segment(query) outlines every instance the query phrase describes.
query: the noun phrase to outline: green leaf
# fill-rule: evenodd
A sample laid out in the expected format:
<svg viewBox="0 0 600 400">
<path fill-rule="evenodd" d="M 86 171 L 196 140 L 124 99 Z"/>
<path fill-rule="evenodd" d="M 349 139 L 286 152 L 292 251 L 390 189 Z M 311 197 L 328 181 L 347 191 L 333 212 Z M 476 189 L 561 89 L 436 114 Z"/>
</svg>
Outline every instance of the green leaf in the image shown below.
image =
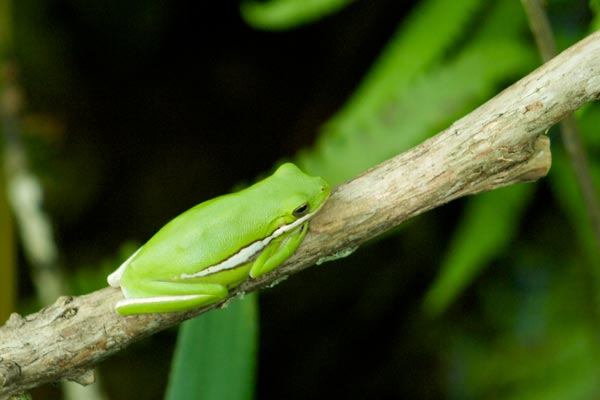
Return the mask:
<svg viewBox="0 0 600 400">
<path fill-rule="evenodd" d="M 262 2 L 248 0 L 241 3 L 240 9 L 242 16 L 248 24 L 257 29 L 270 30 L 282 30 L 291 29 L 309 23 L 336 12 L 344 7 L 353 0 L 273 0 Z"/>
<path fill-rule="evenodd" d="M 456 27 L 472 23 L 474 5 L 469 1 L 453 2 L 453 10 L 445 10 L 448 3 L 432 0 L 421 5 L 409 19 L 408 26 L 400 29 L 346 106 L 324 126 L 316 145 L 310 152 L 301 152 L 297 158 L 298 165 L 310 173 L 322 176 L 334 185 L 364 171 L 368 168 L 414 146 L 475 107 L 498 90 L 498 86 L 532 68 L 536 56 L 516 33 L 526 23 L 517 3 L 502 0 L 477 22 L 481 25 L 481 34 L 454 50 L 452 54 L 440 60 L 449 46 L 456 45 L 449 38 L 457 40 L 462 28 Z M 456 18 L 451 27 L 442 23 L 438 28 L 434 22 L 441 11 L 449 13 Z M 508 31 L 501 35 L 496 34 L 500 21 L 504 21 Z M 465 8 L 460 13 L 456 10 L 461 7 Z M 424 45 L 422 50 L 415 42 Z"/>
<path fill-rule="evenodd" d="M 395 33 L 343 109 L 335 116 L 333 120 L 350 118 L 351 116 L 363 118 L 379 108 L 390 100 L 395 94 L 404 92 L 406 87 L 430 67 L 435 65 L 442 59 L 443 55 L 454 42 L 460 39 L 474 14 L 481 8 L 483 3 L 478 0 L 462 0 L 450 2 L 445 0 L 429 0 L 419 2 L 415 9 Z"/>
<path fill-rule="evenodd" d="M 184 323 L 180 329 L 168 385 L 166 399 L 171 400 L 195 399 L 202 400 L 243 400 L 253 399 L 258 337 L 258 319 L 257 296 L 251 293 L 242 300 L 233 301 L 227 308 L 205 314 Z"/>
<path fill-rule="evenodd" d="M 513 41 L 498 40 L 483 45 L 470 47 L 442 67 L 437 68 L 414 82 L 403 93 L 398 93 L 379 109 L 364 115 L 354 115 L 334 120 L 325 126 L 315 149 L 308 153 L 300 153 L 298 163 L 310 173 L 322 176 L 333 184 L 339 183 L 365 170 L 370 167 L 414 146 L 471 109 L 479 102 L 493 94 L 498 83 L 524 69 L 532 57 L 528 49 Z"/>
</svg>

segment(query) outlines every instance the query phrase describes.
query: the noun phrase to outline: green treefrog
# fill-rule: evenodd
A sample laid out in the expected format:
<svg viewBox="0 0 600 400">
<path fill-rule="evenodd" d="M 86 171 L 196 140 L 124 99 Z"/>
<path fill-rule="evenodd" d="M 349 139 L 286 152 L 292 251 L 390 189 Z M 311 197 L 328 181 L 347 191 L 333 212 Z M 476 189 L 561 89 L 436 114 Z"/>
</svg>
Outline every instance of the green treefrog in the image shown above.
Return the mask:
<svg viewBox="0 0 600 400">
<path fill-rule="evenodd" d="M 330 186 L 322 178 L 309 176 L 292 163 L 285 163 L 278 168 L 273 175 L 241 191 L 217 197 L 199 204 L 170 221 L 107 278 L 109 284 L 114 287 L 120 286 L 125 298 L 117 302 L 116 309 L 120 315 L 183 311 L 205 306 L 226 299 L 228 291 L 247 279 L 257 277 L 271 271 L 291 256 L 306 235 L 309 221 L 323 205 L 330 192 Z"/>
</svg>

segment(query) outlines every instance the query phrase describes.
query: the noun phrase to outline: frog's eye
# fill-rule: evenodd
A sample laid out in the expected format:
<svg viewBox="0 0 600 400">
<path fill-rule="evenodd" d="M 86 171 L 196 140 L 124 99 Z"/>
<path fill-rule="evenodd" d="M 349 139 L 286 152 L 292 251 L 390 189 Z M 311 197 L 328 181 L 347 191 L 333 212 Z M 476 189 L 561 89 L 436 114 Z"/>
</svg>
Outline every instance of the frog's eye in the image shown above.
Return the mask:
<svg viewBox="0 0 600 400">
<path fill-rule="evenodd" d="M 300 218 L 306 215 L 309 210 L 309 204 L 307 203 L 303 203 L 295 209 L 292 213 L 294 217 L 299 218 Z"/>
</svg>

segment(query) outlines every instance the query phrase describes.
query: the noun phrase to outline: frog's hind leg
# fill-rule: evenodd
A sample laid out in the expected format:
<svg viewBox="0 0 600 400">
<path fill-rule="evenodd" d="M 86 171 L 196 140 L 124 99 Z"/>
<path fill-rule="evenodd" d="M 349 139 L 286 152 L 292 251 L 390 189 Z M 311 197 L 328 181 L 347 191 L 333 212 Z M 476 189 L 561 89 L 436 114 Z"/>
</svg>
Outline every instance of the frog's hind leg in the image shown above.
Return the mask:
<svg viewBox="0 0 600 400">
<path fill-rule="evenodd" d="M 124 291 L 126 298 L 118 301 L 116 305 L 116 309 L 119 314 L 124 315 L 152 313 L 173 312 L 184 311 L 202 307 L 218 302 L 224 299 L 228 296 L 228 291 L 226 287 L 220 284 L 165 281 L 147 281 L 140 285 L 145 293 L 139 293 L 131 294 Z"/>
</svg>

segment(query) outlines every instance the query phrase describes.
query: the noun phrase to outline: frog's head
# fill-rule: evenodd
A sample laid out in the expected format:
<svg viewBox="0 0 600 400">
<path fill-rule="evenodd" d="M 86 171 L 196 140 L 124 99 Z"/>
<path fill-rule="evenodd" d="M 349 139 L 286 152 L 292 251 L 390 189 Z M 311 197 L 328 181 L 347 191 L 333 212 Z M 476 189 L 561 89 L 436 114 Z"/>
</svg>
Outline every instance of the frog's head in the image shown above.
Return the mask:
<svg viewBox="0 0 600 400">
<path fill-rule="evenodd" d="M 273 175 L 281 192 L 287 194 L 282 199 L 285 204 L 283 205 L 286 212 L 288 221 L 302 218 L 308 215 L 312 215 L 321 208 L 329 196 L 331 188 L 329 184 L 322 178 L 308 175 L 303 172 L 295 165 L 291 163 L 285 163 L 280 166 Z"/>
</svg>

